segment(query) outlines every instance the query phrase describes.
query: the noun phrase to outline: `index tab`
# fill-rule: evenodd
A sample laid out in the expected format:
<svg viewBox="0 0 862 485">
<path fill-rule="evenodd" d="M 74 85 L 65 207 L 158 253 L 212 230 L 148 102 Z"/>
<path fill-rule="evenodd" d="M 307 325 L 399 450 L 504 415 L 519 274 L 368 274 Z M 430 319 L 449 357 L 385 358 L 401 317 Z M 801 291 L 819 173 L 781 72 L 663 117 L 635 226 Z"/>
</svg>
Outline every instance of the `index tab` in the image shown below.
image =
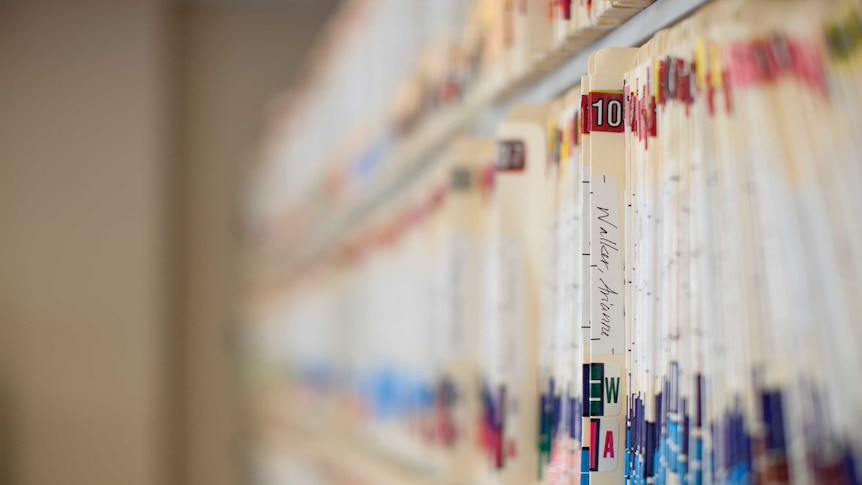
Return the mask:
<svg viewBox="0 0 862 485">
<path fill-rule="evenodd" d="M 597 131 L 617 133 L 622 133 L 624 130 L 624 99 L 622 91 L 591 91 L 588 96 L 589 112 L 589 122 L 591 131 Z"/>
<path fill-rule="evenodd" d="M 519 140 L 504 140 L 498 142 L 498 154 L 496 167 L 497 171 L 523 171 L 526 166 L 526 158 L 524 142 Z"/>
</svg>

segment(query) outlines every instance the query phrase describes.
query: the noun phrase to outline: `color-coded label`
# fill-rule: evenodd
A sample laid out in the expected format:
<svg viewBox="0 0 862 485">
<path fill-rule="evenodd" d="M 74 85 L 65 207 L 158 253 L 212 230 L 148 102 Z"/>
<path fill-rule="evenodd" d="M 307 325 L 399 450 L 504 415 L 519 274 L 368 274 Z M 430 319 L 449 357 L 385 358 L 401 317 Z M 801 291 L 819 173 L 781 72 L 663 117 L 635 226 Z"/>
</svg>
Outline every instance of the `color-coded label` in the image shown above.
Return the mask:
<svg viewBox="0 0 862 485">
<path fill-rule="evenodd" d="M 524 142 L 519 140 L 512 140 L 508 141 L 500 141 L 498 144 L 498 155 L 495 168 L 499 171 L 523 171 L 526 166 L 526 152 Z"/>
<path fill-rule="evenodd" d="M 590 471 L 596 472 L 611 472 L 616 470 L 618 465 L 618 457 L 621 450 L 620 446 L 621 438 L 619 431 L 619 423 L 616 419 L 610 418 L 595 418 L 590 420 L 590 438 L 589 461 Z"/>
<path fill-rule="evenodd" d="M 588 106 L 588 117 L 590 125 L 590 132 L 607 132 L 622 133 L 625 127 L 624 104 L 624 97 L 622 91 L 593 91 L 589 93 Z"/>
<path fill-rule="evenodd" d="M 605 416 L 616 416 L 620 415 L 622 408 L 620 401 L 621 385 L 621 369 L 620 365 L 613 363 L 592 363 L 590 367 L 589 386 L 590 416 L 598 417 Z"/>
</svg>

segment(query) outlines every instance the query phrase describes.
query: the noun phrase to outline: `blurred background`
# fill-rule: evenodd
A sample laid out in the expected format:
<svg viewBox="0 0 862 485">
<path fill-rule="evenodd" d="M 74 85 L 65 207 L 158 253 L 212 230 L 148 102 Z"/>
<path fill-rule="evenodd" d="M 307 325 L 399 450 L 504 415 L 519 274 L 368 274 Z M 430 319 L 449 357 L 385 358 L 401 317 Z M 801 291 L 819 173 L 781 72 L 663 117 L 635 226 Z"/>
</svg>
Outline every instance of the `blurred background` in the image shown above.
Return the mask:
<svg viewBox="0 0 862 485">
<path fill-rule="evenodd" d="M 663 483 L 805 484 L 852 485 L 862 480 L 861 385 L 844 377 L 862 372 L 862 230 L 858 217 L 862 179 L 862 1 L 841 0 L 0 0 L 0 485 L 569 485 L 599 476 L 593 485 L 624 484 L 623 471 Z M 612 202 L 624 245 L 613 263 L 622 276 L 616 293 L 595 272 L 601 206 L 587 207 L 604 196 Z M 613 341 L 595 322 L 611 293 L 618 296 Z"/>
<path fill-rule="evenodd" d="M 7 485 L 65 484 L 72 485 L 241 484 L 243 457 L 241 416 L 233 354 L 237 290 L 240 190 L 254 162 L 263 128 L 295 86 L 315 40 L 339 4 L 334 0 L 1 0 L 0 9 L 0 325 L 0 483 Z"/>
</svg>

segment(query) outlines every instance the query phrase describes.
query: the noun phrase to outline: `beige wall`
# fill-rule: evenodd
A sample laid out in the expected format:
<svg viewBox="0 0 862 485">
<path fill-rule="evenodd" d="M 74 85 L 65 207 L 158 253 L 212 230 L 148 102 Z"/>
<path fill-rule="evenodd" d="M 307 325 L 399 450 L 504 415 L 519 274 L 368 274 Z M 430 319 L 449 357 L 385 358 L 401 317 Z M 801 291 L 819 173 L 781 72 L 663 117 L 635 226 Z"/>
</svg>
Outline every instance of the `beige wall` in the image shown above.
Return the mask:
<svg viewBox="0 0 862 485">
<path fill-rule="evenodd" d="M 236 289 L 239 195 L 247 166 L 252 160 L 267 101 L 290 83 L 296 69 L 295 60 L 307 49 L 308 43 L 320 21 L 319 16 L 276 8 L 249 10 L 229 6 L 200 5 L 186 8 L 184 19 L 184 131 L 182 140 L 184 159 L 184 287 L 184 351 L 186 398 L 184 407 L 185 437 L 185 483 L 192 485 L 228 485 L 238 483 L 242 446 L 237 415 L 236 382 L 231 378 L 233 369 L 229 345 L 231 328 L 236 322 L 232 313 Z"/>
<path fill-rule="evenodd" d="M 237 391 L 229 344 L 235 288 L 239 193 L 246 164 L 250 162 L 267 100 L 292 82 L 300 55 L 304 54 L 332 1 L 274 2 L 204 1 L 194 4 L 168 0 L 0 0 L 0 485 L 233 485 L 241 483 L 242 446 Z"/>
<path fill-rule="evenodd" d="M 167 357 L 170 317 L 169 216 L 167 93 L 165 11 L 156 1 L 26 1 L 0 13 L 0 311 L 2 368 L 0 430 L 3 458 L 2 483 L 21 485 L 148 485 L 166 482 Z"/>
</svg>

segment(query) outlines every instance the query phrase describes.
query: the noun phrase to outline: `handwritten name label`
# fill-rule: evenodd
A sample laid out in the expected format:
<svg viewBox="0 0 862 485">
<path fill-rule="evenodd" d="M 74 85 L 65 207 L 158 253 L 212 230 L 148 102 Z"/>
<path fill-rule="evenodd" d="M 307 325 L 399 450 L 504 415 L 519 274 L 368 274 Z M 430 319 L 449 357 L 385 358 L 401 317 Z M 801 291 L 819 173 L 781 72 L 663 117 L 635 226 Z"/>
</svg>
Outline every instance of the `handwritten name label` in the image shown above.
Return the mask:
<svg viewBox="0 0 862 485">
<path fill-rule="evenodd" d="M 616 177 L 600 175 L 591 177 L 590 184 L 591 195 L 589 208 L 590 226 L 590 286 L 591 354 L 596 355 L 623 354 L 625 344 L 623 283 L 622 276 L 623 270 L 622 255 L 621 224 L 617 182 Z"/>
</svg>

